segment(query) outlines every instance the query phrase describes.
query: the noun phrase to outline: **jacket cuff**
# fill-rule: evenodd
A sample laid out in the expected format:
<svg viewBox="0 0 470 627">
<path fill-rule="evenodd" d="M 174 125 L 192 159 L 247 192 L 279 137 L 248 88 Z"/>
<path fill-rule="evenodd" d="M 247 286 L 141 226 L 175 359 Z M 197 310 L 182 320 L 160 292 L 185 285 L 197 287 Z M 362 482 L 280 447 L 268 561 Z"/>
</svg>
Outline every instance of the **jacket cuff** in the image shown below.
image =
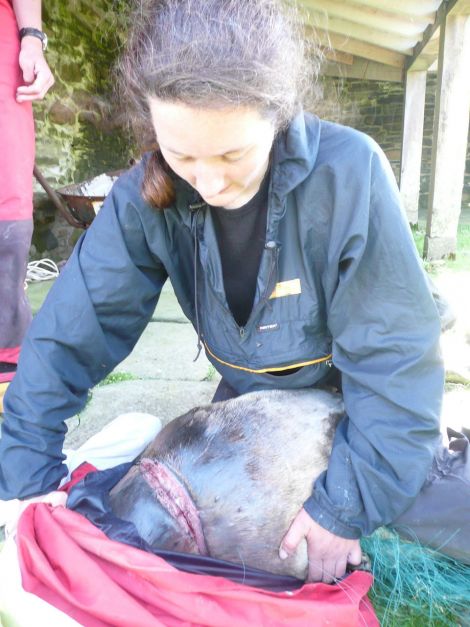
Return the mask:
<svg viewBox="0 0 470 627">
<path fill-rule="evenodd" d="M 328 531 L 338 536 L 349 539 L 361 539 L 361 532 L 357 527 L 349 526 L 339 520 L 327 503 L 321 503 L 319 498 L 314 492 L 304 503 L 303 507 L 312 519 Z"/>
</svg>

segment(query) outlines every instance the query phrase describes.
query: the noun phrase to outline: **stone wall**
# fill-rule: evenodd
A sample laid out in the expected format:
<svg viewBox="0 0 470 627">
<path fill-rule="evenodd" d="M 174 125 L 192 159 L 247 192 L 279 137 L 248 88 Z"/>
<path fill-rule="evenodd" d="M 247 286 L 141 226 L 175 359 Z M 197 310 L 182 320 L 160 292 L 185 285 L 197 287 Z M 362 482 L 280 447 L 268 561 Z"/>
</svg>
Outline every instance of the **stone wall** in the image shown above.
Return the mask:
<svg viewBox="0 0 470 627">
<path fill-rule="evenodd" d="M 36 163 L 54 190 L 69 183 L 76 183 L 106 171 L 120 169 L 127 166 L 131 153 L 130 136 L 122 130 L 122 122 L 114 105 L 115 101 L 110 73 L 110 69 L 123 41 L 126 28 L 126 0 L 49 0 L 43 3 L 43 25 L 49 37 L 47 59 L 57 81 L 44 100 L 34 104 L 36 127 Z M 35 228 L 30 258 L 50 257 L 57 261 L 67 258 L 80 232 L 70 226 L 61 218 L 56 219 L 56 210 L 40 186 L 35 184 Z"/>
<path fill-rule="evenodd" d="M 363 81 L 355 79 L 341 79 L 325 78 L 324 93 L 326 104 L 322 106 L 322 117 L 353 127 L 368 134 L 376 140 L 385 152 L 391 163 L 397 178 L 399 174 L 401 147 L 401 127 L 403 112 L 403 86 L 399 83 L 371 81 Z"/>
<path fill-rule="evenodd" d="M 398 181 L 399 180 L 401 151 L 401 129 L 403 114 L 404 88 L 402 84 L 389 82 L 334 79 L 328 77 L 325 81 L 325 104 L 321 112 L 323 117 L 354 127 L 372 136 L 384 150 L 391 163 Z M 436 73 L 429 73 L 427 82 L 423 142 L 421 175 L 420 212 L 426 212 L 428 204 L 431 164 L 433 121 L 435 105 Z M 463 208 L 470 208 L 470 130 L 469 132 L 466 168 L 462 204 Z"/>
</svg>

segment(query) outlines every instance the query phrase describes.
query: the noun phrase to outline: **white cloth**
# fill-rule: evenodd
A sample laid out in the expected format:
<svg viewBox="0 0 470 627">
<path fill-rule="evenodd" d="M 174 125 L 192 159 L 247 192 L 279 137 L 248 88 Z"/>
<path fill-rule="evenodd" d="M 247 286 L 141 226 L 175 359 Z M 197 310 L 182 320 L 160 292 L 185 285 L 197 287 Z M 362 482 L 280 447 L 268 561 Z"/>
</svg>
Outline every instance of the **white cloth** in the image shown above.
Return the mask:
<svg viewBox="0 0 470 627">
<path fill-rule="evenodd" d="M 69 474 L 62 483 L 69 481 L 70 473 L 82 463 L 86 461 L 94 465 L 98 469 L 103 470 L 133 460 L 154 438 L 161 429 L 162 424 L 159 418 L 150 414 L 137 412 L 131 412 L 120 415 L 76 450 L 63 450 L 66 456 L 66 463 L 69 469 Z"/>
</svg>

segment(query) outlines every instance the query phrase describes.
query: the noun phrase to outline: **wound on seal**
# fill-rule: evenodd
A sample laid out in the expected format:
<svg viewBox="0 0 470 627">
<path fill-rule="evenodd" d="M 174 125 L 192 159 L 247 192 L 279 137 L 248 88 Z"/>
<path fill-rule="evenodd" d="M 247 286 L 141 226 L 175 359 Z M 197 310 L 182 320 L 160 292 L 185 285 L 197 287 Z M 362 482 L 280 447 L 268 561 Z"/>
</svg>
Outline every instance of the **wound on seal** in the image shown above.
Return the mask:
<svg viewBox="0 0 470 627">
<path fill-rule="evenodd" d="M 198 512 L 196 507 L 191 497 L 186 489 L 166 465 L 156 460 L 154 461 L 148 458 L 143 458 L 139 465 L 141 474 L 147 483 L 154 492 L 159 502 L 177 522 L 184 533 L 192 538 L 195 542 L 201 555 L 208 555 L 208 552 Z"/>
</svg>

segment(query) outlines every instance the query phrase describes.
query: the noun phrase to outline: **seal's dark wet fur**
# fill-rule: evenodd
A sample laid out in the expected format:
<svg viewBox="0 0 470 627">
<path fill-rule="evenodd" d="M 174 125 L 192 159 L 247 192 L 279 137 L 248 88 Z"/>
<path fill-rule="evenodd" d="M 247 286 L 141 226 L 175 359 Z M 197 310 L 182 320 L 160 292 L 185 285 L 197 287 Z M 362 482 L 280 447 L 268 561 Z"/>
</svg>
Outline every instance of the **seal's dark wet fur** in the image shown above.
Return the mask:
<svg viewBox="0 0 470 627">
<path fill-rule="evenodd" d="M 192 538 L 182 536 L 180 527 L 160 503 L 139 471 L 138 459 L 147 458 L 163 462 L 186 488 L 198 509 L 209 554 L 213 557 L 254 566 L 275 573 L 305 577 L 307 565 L 306 546 L 293 557 L 281 562 L 278 556 L 279 545 L 290 523 L 311 492 L 314 480 L 326 466 L 334 430 L 344 411 L 341 396 L 321 390 L 290 391 L 276 390 L 251 393 L 234 399 L 196 408 L 170 422 L 140 456 L 127 474 L 110 492 L 111 506 L 116 515 L 133 522 L 144 539 L 155 548 L 198 552 Z"/>
</svg>

